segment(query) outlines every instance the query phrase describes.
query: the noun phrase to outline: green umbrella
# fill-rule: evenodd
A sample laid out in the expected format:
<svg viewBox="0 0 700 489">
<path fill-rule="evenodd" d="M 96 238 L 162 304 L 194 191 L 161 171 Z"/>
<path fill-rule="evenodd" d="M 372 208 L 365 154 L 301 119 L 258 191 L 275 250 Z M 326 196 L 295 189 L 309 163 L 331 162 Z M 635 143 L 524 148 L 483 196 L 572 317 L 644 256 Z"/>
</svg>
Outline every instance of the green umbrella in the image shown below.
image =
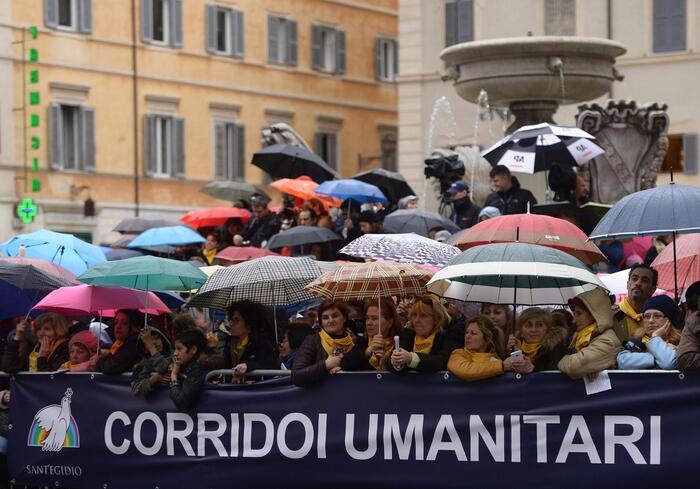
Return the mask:
<svg viewBox="0 0 700 489">
<path fill-rule="evenodd" d="M 120 286 L 144 290 L 185 290 L 198 289 L 207 279 L 206 275 L 191 263 L 150 256 L 141 256 L 123 260 L 103 263 L 97 265 L 88 270 L 77 278 L 82 282 L 95 285 Z"/>
</svg>

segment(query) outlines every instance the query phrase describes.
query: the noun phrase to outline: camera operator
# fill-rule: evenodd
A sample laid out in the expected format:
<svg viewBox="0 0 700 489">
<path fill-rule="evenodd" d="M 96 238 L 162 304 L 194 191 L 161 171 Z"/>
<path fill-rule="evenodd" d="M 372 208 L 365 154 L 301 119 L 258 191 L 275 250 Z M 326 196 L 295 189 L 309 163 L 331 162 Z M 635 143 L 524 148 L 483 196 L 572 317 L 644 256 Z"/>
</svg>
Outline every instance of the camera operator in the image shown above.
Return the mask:
<svg viewBox="0 0 700 489">
<path fill-rule="evenodd" d="M 458 180 L 451 185 L 446 192 L 449 201 L 453 208 L 452 219 L 460 229 L 467 229 L 478 223 L 479 215 L 482 209 L 471 201 L 469 194 L 470 189 L 467 183 L 462 180 Z"/>
</svg>

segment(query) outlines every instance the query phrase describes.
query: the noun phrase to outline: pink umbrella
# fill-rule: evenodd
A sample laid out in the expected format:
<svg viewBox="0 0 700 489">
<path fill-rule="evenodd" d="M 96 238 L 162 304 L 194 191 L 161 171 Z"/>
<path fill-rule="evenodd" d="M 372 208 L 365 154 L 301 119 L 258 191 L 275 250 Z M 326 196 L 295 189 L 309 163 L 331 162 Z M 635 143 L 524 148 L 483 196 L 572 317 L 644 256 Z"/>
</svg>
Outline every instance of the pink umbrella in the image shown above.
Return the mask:
<svg viewBox="0 0 700 489">
<path fill-rule="evenodd" d="M 700 279 L 700 234 L 689 234 L 676 238 L 676 248 L 674 257 L 674 247 L 671 245 L 666 246 L 657 256 L 652 265 L 659 273 L 659 286 L 669 290 L 674 290 L 674 270 L 677 270 L 677 285 L 679 292 Z"/>
<path fill-rule="evenodd" d="M 17 264 L 31 265 L 55 276 L 64 278 L 71 283 L 76 284 L 80 283 L 76 279 L 75 275 L 67 269 L 59 265 L 40 258 L 30 258 L 23 256 L 9 257 L 11 256 L 0 256 L 0 261 Z"/>
<path fill-rule="evenodd" d="M 154 293 L 130 288 L 101 286 L 81 284 L 76 286 L 62 287 L 51 292 L 38 303 L 33 309 L 48 311 L 67 316 L 84 315 L 93 313 L 107 316 L 110 311 L 121 309 L 138 309 L 146 311 L 150 314 L 157 313 L 157 314 L 170 312 L 169 308 Z"/>
</svg>

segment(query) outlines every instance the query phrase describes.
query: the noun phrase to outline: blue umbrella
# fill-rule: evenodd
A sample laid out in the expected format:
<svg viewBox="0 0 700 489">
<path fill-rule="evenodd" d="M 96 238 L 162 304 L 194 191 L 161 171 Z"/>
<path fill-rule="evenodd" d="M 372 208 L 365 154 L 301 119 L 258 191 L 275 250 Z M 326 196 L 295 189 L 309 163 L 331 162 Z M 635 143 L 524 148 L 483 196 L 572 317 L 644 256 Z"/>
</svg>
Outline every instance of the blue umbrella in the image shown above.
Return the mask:
<svg viewBox="0 0 700 489">
<path fill-rule="evenodd" d="M 93 245 L 81 240 L 70 234 L 59 233 L 47 230 L 40 230 L 35 232 L 15 236 L 0 246 L 0 251 L 7 256 L 18 256 L 22 245 L 25 249 L 24 256 L 31 258 L 40 258 L 61 265 L 76 275 L 80 274 L 95 265 L 106 261 L 105 256 L 99 246 Z"/>
<path fill-rule="evenodd" d="M 32 265 L 19 264 L 4 262 L 0 264 L 0 319 L 11 317 L 26 316 L 33 306 L 48 293 L 60 287 L 73 285 L 67 279 L 50 274 Z"/>
<path fill-rule="evenodd" d="M 355 179 L 344 179 L 342 180 L 335 180 L 327 181 L 319 185 L 314 191 L 318 194 L 331 196 L 343 199 L 352 199 L 361 203 L 372 203 L 376 202 L 387 203 L 388 201 L 386 197 L 378 187 Z"/>
<path fill-rule="evenodd" d="M 167 306 L 174 311 L 178 310 L 186 301 L 177 293 L 169 291 L 153 291 L 163 302 Z"/>
<path fill-rule="evenodd" d="M 168 227 L 153 228 L 145 231 L 129 243 L 128 248 L 135 248 L 154 247 L 168 245 L 181 245 L 198 243 L 202 243 L 206 241 L 200 234 L 188 227 L 184 226 L 170 226 Z"/>
</svg>

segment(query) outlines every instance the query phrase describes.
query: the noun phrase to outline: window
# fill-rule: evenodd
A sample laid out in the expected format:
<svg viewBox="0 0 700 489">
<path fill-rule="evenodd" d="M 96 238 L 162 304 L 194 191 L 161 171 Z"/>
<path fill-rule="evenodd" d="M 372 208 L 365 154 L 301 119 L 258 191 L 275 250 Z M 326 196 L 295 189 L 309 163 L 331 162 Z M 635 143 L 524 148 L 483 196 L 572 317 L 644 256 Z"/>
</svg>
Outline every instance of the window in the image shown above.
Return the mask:
<svg viewBox="0 0 700 489">
<path fill-rule="evenodd" d="M 214 178 L 222 180 L 234 180 L 243 181 L 245 174 L 244 170 L 245 166 L 245 133 L 244 126 L 230 122 L 214 121 L 214 159 L 213 163 L 214 171 Z"/>
<path fill-rule="evenodd" d="M 388 39 L 377 38 L 375 42 L 375 49 L 376 79 L 383 81 L 395 81 L 396 74 L 398 73 L 398 52 L 397 41 Z"/>
<path fill-rule="evenodd" d="M 268 18 L 268 63 L 275 64 L 293 66 L 297 66 L 297 22 L 284 18 L 270 15 Z"/>
<path fill-rule="evenodd" d="M 184 135 L 184 120 L 173 116 L 151 115 L 146 115 L 144 125 L 145 130 L 144 141 L 146 175 L 163 178 L 168 177 L 184 178 L 185 174 Z"/>
<path fill-rule="evenodd" d="M 142 42 L 173 46 L 174 47 L 182 47 L 182 33 L 183 29 L 182 22 L 182 0 L 141 0 L 141 20 Z"/>
<path fill-rule="evenodd" d="M 45 22 L 46 26 L 53 29 L 73 31 L 83 33 L 90 33 L 92 29 L 92 0 L 44 0 L 44 6 Z"/>
<path fill-rule="evenodd" d="M 686 0 L 653 0 L 653 52 L 661 52 L 686 51 Z"/>
<path fill-rule="evenodd" d="M 473 0 L 458 0 L 445 3 L 445 47 L 460 43 L 474 41 L 474 9 Z"/>
<path fill-rule="evenodd" d="M 545 0 L 545 35 L 568 36 L 574 36 L 576 32 L 575 0 Z"/>
<path fill-rule="evenodd" d="M 51 103 L 50 108 L 50 152 L 51 168 L 59 170 L 95 171 L 95 166 L 94 113 L 94 109 L 78 105 L 58 103 Z"/>
<path fill-rule="evenodd" d="M 230 8 L 221 7 L 214 5 L 207 5 L 205 9 L 207 40 L 206 50 L 213 54 L 242 58 L 244 54 L 243 12 L 238 11 Z"/>
<path fill-rule="evenodd" d="M 381 164 L 382 168 L 391 171 L 397 171 L 397 158 L 396 160 L 398 132 L 395 126 L 380 124 L 378 128 L 380 144 L 380 150 Z"/>
<path fill-rule="evenodd" d="M 672 134 L 667 137 L 669 142 L 667 151 L 659 172 L 668 172 L 672 170 L 677 173 L 682 172 L 686 174 L 698 174 L 698 134 L 692 133 L 686 134 Z"/>
<path fill-rule="evenodd" d="M 315 134 L 316 149 L 316 153 L 332 168 L 337 170 L 339 166 L 338 157 L 338 137 L 337 133 L 320 132 Z"/>
<path fill-rule="evenodd" d="M 340 74 L 346 72 L 345 33 L 342 31 L 326 27 L 316 26 L 312 26 L 312 65 L 313 69 L 326 72 Z"/>
</svg>

